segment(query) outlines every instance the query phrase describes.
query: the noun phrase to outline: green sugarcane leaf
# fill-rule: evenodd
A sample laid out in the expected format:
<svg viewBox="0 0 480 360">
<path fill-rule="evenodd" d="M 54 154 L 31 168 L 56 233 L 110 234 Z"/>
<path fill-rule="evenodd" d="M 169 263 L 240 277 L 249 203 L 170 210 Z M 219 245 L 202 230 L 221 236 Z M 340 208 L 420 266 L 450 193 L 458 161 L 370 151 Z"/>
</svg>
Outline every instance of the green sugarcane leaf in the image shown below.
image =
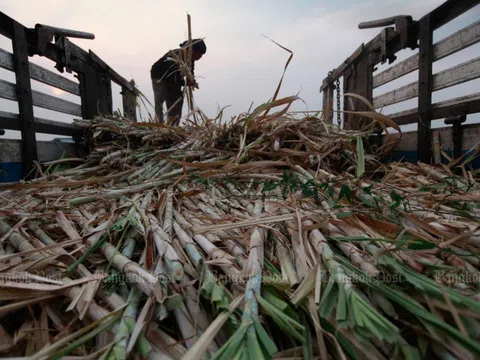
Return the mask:
<svg viewBox="0 0 480 360">
<path fill-rule="evenodd" d="M 397 243 L 396 248 L 397 249 L 398 249 L 402 248 L 404 244 L 408 241 L 409 237 L 408 233 L 405 233 L 402 237 L 400 241 Z"/>
<path fill-rule="evenodd" d="M 357 178 L 359 178 L 364 174 L 365 170 L 365 155 L 364 150 L 362 137 L 358 135 L 356 140 L 357 146 L 356 148 L 357 152 Z"/>
<path fill-rule="evenodd" d="M 169 296 L 166 299 L 165 303 L 168 310 L 173 310 L 178 308 L 182 306 L 183 300 L 182 296 L 178 294 L 173 294 Z"/>
<path fill-rule="evenodd" d="M 329 318 L 337 301 L 338 290 L 335 282 L 331 276 L 322 296 L 319 307 L 319 315 L 324 318 Z"/>
<path fill-rule="evenodd" d="M 280 182 L 272 180 L 268 180 L 270 181 L 265 182 L 262 189 L 262 193 L 265 193 L 271 191 L 275 189 L 279 186 L 280 186 Z"/>
<path fill-rule="evenodd" d="M 336 319 L 339 323 L 344 322 L 349 319 L 348 318 L 348 313 L 347 298 L 345 290 L 343 287 L 339 287 L 338 297 L 338 301 L 336 311 Z"/>
<path fill-rule="evenodd" d="M 211 297 L 212 301 L 220 301 L 224 296 L 224 291 L 223 286 L 219 285 L 215 282 L 212 290 Z"/>
<path fill-rule="evenodd" d="M 209 276 L 207 276 L 203 279 L 205 280 L 202 282 L 201 290 L 200 290 L 202 295 L 205 297 L 207 297 L 211 295 L 215 287 L 216 283 L 215 279 Z"/>
<path fill-rule="evenodd" d="M 125 230 L 129 225 L 137 225 L 137 221 L 136 221 L 135 217 L 130 214 L 123 217 L 111 226 L 111 231 L 117 231 L 121 232 Z"/>
<path fill-rule="evenodd" d="M 358 195 L 359 199 L 366 205 L 369 207 L 374 208 L 375 208 L 375 204 L 371 202 L 371 201 L 367 195 L 362 193 Z"/>
<path fill-rule="evenodd" d="M 378 293 L 374 293 L 373 295 L 372 293 L 372 297 L 375 302 L 385 314 L 389 316 L 394 318 L 398 316 L 397 315 L 393 306 L 390 301 L 385 298 L 385 297 Z"/>
<path fill-rule="evenodd" d="M 356 347 L 349 339 L 340 332 L 335 330 L 337 329 L 326 319 L 321 318 L 320 321 L 323 329 L 335 335 L 336 340 L 338 341 L 341 346 L 342 350 L 345 351 L 349 358 L 353 360 L 363 360 L 359 355 L 358 349 Z"/>
<path fill-rule="evenodd" d="M 368 318 L 371 323 L 376 325 L 381 328 L 383 328 L 383 330 L 387 335 L 390 334 L 391 339 L 396 338 L 398 333 L 398 328 L 389 321 L 384 317 L 366 301 L 356 294 L 358 303 L 361 310 L 365 314 L 364 318 Z"/>
<path fill-rule="evenodd" d="M 398 208 L 404 200 L 404 197 L 400 196 L 394 189 L 390 194 L 391 199 L 392 197 L 393 203 L 389 205 L 389 208 L 393 210 L 394 209 Z"/>
<path fill-rule="evenodd" d="M 372 321 L 372 319 L 368 316 L 363 316 L 363 320 L 364 328 L 366 329 L 378 339 L 382 341 L 388 339 L 388 335 L 386 337 L 382 330 L 381 327 L 376 326 Z"/>
<path fill-rule="evenodd" d="M 341 213 L 336 213 L 337 218 L 344 218 L 353 216 L 353 212 L 339 212 Z"/>
<path fill-rule="evenodd" d="M 242 323 L 240 327 L 237 330 L 227 341 L 214 355 L 211 360 L 225 359 L 226 360 L 232 359 L 237 352 L 240 346 L 244 339 L 246 332 L 250 325 L 249 323 Z"/>
<path fill-rule="evenodd" d="M 358 327 L 363 328 L 365 327 L 364 316 L 364 315 L 361 308 L 359 303 L 354 299 L 350 299 L 351 313 L 352 311 L 354 327 Z"/>
<path fill-rule="evenodd" d="M 254 327 L 253 326 L 248 329 L 247 334 L 246 341 L 247 339 L 248 357 L 251 359 L 265 359 L 265 357 L 259 342 L 257 338 L 256 332 Z"/>
<path fill-rule="evenodd" d="M 106 241 L 109 237 L 110 231 L 109 229 L 108 232 L 103 234 L 97 242 L 93 246 L 83 253 L 81 257 L 75 262 L 67 268 L 67 273 L 69 273 L 73 271 L 78 265 L 82 264 L 85 259 L 97 251 Z"/>
<path fill-rule="evenodd" d="M 294 320 L 261 297 L 262 296 L 256 296 L 258 302 L 262 308 L 272 319 L 281 329 L 291 336 L 303 343 L 305 340 L 302 335 L 304 329 L 302 325 Z"/>
<path fill-rule="evenodd" d="M 270 272 L 275 275 L 281 276 L 281 271 L 279 271 L 266 257 L 264 260 L 264 266 L 265 270 L 269 271 Z"/>
<path fill-rule="evenodd" d="M 352 190 L 346 185 L 342 185 L 342 186 L 339 193 L 338 200 L 339 201 L 343 199 L 345 197 L 349 203 L 351 203 L 352 197 Z"/>
<path fill-rule="evenodd" d="M 300 315 L 301 322 L 304 327 L 305 331 L 304 329 L 303 335 L 306 341 L 303 345 L 303 358 L 306 360 L 313 360 L 313 344 L 312 335 L 310 331 L 310 326 L 309 326 L 306 314 L 302 311 Z"/>
<path fill-rule="evenodd" d="M 138 339 L 136 343 L 136 347 L 139 352 L 143 357 L 143 358 L 147 358 L 149 354 L 152 350 L 152 347 L 150 343 L 143 334 L 141 334 Z"/>
<path fill-rule="evenodd" d="M 422 323 L 424 322 L 449 336 L 474 354 L 474 356 L 479 357 L 480 355 L 480 343 L 477 341 L 465 335 L 458 330 L 429 312 L 420 304 L 415 300 L 404 293 L 374 281 L 367 275 L 357 269 L 349 263 L 340 259 L 340 260 L 345 267 L 360 275 L 359 280 L 365 284 L 381 292 L 391 300 L 396 303 L 407 311 L 417 316 Z"/>
<path fill-rule="evenodd" d="M 400 344 L 400 349 L 404 356 L 405 360 L 421 360 L 424 358 L 423 357 L 419 349 L 413 347 L 409 345 L 405 342 L 404 344 Z"/>
<path fill-rule="evenodd" d="M 467 316 L 461 316 L 461 320 L 467 330 L 467 331 L 472 338 L 476 338 L 480 337 L 480 324 L 477 320 Z"/>
<path fill-rule="evenodd" d="M 248 360 L 248 349 L 245 340 L 244 340 L 236 351 L 235 355 L 233 359 L 236 360 Z M 225 358 L 226 360 L 229 358 Z"/>
<path fill-rule="evenodd" d="M 354 307 L 357 312 L 358 326 L 362 327 L 368 330 L 372 334 L 376 335 L 380 332 L 385 332 L 389 331 L 388 326 L 383 320 L 383 317 L 373 308 L 367 303 L 363 299 L 363 298 L 356 293 L 352 293 L 351 298 L 351 303 L 356 305 Z"/>
<path fill-rule="evenodd" d="M 400 264 L 393 259 L 390 259 L 386 261 L 393 269 L 407 280 L 412 285 L 428 293 L 441 299 L 445 299 L 441 289 L 435 281 Z M 461 293 L 460 292 L 450 288 L 444 288 L 453 303 L 458 306 L 468 306 L 472 310 L 480 314 L 480 303 Z"/>
<path fill-rule="evenodd" d="M 417 338 L 417 342 L 419 351 L 420 351 L 422 356 L 426 356 L 425 355 L 428 349 L 430 341 L 425 338 L 427 337 L 419 335 Z"/>
<path fill-rule="evenodd" d="M 417 241 L 409 243 L 408 248 L 408 249 L 413 250 L 427 250 L 436 248 L 437 245 L 434 243 L 428 241 L 422 240 L 417 240 Z"/>
<path fill-rule="evenodd" d="M 254 322 L 255 329 L 259 338 L 259 340 L 261 344 L 264 348 L 265 349 L 268 356 L 274 356 L 272 355 L 279 351 L 278 350 L 275 344 L 271 339 L 259 321 L 258 320 Z"/>
<path fill-rule="evenodd" d="M 273 294 L 273 293 L 266 289 L 264 289 L 263 298 L 266 300 L 281 311 L 285 311 L 288 307 L 288 303 L 282 300 L 277 296 Z"/>
<path fill-rule="evenodd" d="M 370 195 L 372 195 L 371 190 L 373 189 L 374 185 L 375 184 L 371 184 L 371 185 L 363 187 L 362 186 L 362 190 L 366 193 Z"/>
<path fill-rule="evenodd" d="M 99 326 L 88 333 L 82 336 L 69 345 L 50 357 L 51 360 L 58 360 L 64 357 L 69 354 L 80 346 L 84 344 L 88 341 L 93 338 L 98 334 L 104 331 L 112 326 L 116 322 L 120 319 L 122 313 L 118 312 L 120 313 L 115 314 L 112 318 L 99 325 Z"/>
</svg>

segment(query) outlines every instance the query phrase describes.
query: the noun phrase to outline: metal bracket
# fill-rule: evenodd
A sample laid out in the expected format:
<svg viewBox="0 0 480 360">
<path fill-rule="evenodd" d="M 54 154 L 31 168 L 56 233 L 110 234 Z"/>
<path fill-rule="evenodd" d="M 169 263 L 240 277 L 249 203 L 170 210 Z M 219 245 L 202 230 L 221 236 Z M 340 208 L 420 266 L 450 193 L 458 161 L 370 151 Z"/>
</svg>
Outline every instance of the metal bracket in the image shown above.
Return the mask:
<svg viewBox="0 0 480 360">
<path fill-rule="evenodd" d="M 444 123 L 448 125 L 452 125 L 452 136 L 454 148 L 454 155 L 455 160 L 461 156 L 463 141 L 463 128 L 462 123 L 466 122 L 466 115 L 457 116 L 449 117 L 444 120 Z"/>
<path fill-rule="evenodd" d="M 360 23 L 358 26 L 359 29 L 367 29 L 372 28 L 383 27 L 393 25 L 399 20 L 397 19 L 407 19 L 412 20 L 412 17 L 409 15 L 396 15 L 398 16 L 394 16 L 382 19 L 369 21 Z"/>
<path fill-rule="evenodd" d="M 417 42 L 417 38 L 412 36 L 411 36 L 413 28 L 417 26 L 418 22 L 417 21 L 413 21 L 412 17 L 408 16 L 409 17 L 402 17 L 395 19 L 395 30 L 400 36 L 400 40 L 402 48 L 406 48 L 409 47 L 412 51 L 418 47 Z"/>
<path fill-rule="evenodd" d="M 366 29 L 394 25 L 396 28 L 389 27 L 384 29 L 381 33 L 381 48 L 380 61 L 383 65 L 388 59 L 389 65 L 398 58 L 388 50 L 388 32 L 394 31 L 399 34 L 402 48 L 410 47 L 412 50 L 417 48 L 416 36 L 415 38 L 411 36 L 413 28 L 417 23 L 410 15 L 400 15 L 372 21 L 363 22 L 358 25 L 359 29 Z"/>
<path fill-rule="evenodd" d="M 58 36 L 60 37 L 55 37 L 55 45 L 62 49 L 63 52 L 61 61 L 57 61 L 55 67 L 59 72 L 63 73 L 65 69 L 67 73 L 72 73 L 71 64 L 71 55 L 69 49 L 69 45 L 64 36 Z"/>
<path fill-rule="evenodd" d="M 65 37 L 88 39 L 94 39 L 95 35 L 91 33 L 60 28 L 50 26 L 41 24 L 35 24 L 36 48 L 36 53 L 42 57 L 45 53 L 47 44 L 51 43 L 55 37 L 55 44 L 62 48 L 64 53 L 62 57 L 62 61 L 57 63 L 55 67 L 61 72 L 64 73 L 64 68 L 70 74 L 72 71 L 70 62 L 71 58 L 68 45 Z"/>
<path fill-rule="evenodd" d="M 92 33 L 66 29 L 54 27 L 46 25 L 40 24 L 35 24 L 35 30 L 37 42 L 37 53 L 42 56 L 44 55 L 46 48 L 47 44 L 51 42 L 54 36 L 60 36 L 76 38 L 90 39 L 94 39 L 95 35 Z"/>
<path fill-rule="evenodd" d="M 383 29 L 380 36 L 381 36 L 380 62 L 383 64 L 388 60 L 389 64 L 393 63 L 397 58 L 397 56 L 388 49 L 388 33 L 394 31 L 393 28 L 386 28 L 384 29 Z"/>
</svg>

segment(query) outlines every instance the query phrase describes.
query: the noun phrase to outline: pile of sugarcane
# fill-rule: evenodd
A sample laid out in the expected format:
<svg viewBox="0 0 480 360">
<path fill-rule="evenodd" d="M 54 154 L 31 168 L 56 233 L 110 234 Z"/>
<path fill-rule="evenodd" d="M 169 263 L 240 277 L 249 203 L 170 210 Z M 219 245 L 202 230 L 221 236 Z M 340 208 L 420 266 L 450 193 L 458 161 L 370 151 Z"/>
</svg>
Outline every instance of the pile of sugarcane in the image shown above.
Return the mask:
<svg viewBox="0 0 480 360">
<path fill-rule="evenodd" d="M 0 184 L 0 356 L 36 359 L 297 359 L 474 359 L 480 357 L 480 289 L 478 283 L 480 264 L 480 186 L 465 157 L 444 165 L 381 162 L 393 145 L 390 137 L 382 147 L 371 139 L 376 128 L 394 126 L 389 119 L 371 112 L 372 124 L 360 131 L 341 130 L 313 116 L 295 120 L 286 110 L 294 98 L 286 98 L 264 105 L 225 124 L 220 118 L 210 120 L 203 117 L 178 128 L 156 123 L 136 123 L 123 118 L 104 117 L 76 122 L 84 128 L 89 152 L 85 159 L 64 158 L 38 166 L 36 179 L 16 184 Z M 279 106 L 287 108 L 273 113 Z"/>
</svg>

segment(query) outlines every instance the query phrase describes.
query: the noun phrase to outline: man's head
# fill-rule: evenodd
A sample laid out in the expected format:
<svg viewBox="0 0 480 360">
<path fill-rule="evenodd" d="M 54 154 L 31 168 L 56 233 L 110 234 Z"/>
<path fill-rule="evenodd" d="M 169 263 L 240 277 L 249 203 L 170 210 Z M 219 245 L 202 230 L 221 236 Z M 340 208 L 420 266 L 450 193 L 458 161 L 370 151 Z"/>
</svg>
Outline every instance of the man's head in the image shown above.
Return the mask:
<svg viewBox="0 0 480 360">
<path fill-rule="evenodd" d="M 195 61 L 199 60 L 206 52 L 207 48 L 205 42 L 201 39 L 192 39 L 192 59 Z M 182 49 L 187 50 L 189 42 L 188 43 L 188 40 L 183 42 L 180 46 Z"/>
</svg>

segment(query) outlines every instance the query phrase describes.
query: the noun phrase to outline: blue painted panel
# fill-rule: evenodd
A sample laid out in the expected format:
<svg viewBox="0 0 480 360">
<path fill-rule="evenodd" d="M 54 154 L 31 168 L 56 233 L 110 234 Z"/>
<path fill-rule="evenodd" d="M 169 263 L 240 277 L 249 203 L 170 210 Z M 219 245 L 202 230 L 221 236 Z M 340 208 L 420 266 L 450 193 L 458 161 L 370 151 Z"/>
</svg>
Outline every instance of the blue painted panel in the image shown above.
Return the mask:
<svg viewBox="0 0 480 360">
<path fill-rule="evenodd" d="M 0 163 L 0 182 L 17 182 L 22 178 L 23 172 L 23 168 L 22 163 L 16 162 L 3 162 L 5 163 Z"/>
</svg>

